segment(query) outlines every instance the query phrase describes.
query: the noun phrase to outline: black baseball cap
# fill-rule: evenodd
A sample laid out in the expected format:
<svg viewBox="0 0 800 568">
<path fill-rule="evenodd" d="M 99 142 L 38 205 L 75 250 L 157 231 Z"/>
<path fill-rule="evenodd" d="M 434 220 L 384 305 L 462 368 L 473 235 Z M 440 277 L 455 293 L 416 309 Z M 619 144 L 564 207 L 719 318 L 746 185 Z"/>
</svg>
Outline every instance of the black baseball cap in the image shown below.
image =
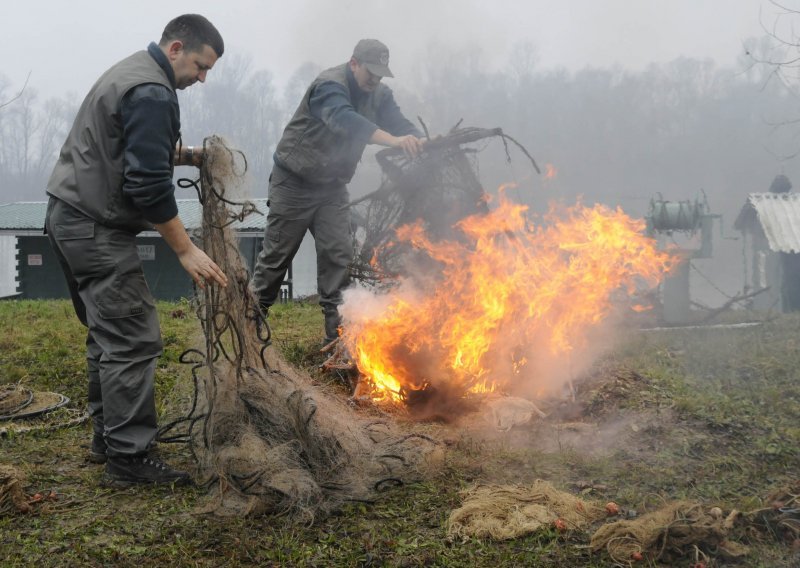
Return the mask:
<svg viewBox="0 0 800 568">
<path fill-rule="evenodd" d="M 389 58 L 389 51 L 387 46 L 378 40 L 374 39 L 362 39 L 356 45 L 353 52 L 353 57 L 361 63 L 364 64 L 371 73 L 380 77 L 395 77 L 388 66 Z"/>
</svg>

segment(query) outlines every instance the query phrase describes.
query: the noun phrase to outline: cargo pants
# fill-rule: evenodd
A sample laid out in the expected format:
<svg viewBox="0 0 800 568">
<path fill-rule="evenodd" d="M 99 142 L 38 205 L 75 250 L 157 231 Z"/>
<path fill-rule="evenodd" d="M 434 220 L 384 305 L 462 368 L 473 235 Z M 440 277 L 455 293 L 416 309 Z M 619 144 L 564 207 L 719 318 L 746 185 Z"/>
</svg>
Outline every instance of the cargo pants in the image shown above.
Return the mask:
<svg viewBox="0 0 800 568">
<path fill-rule="evenodd" d="M 350 266 L 353 256 L 353 248 L 350 222 L 349 197 L 346 184 L 319 186 L 306 183 L 286 170 L 276 166 L 270 176 L 269 195 L 269 210 L 262 249 L 257 260 L 253 276 L 253 286 L 263 306 L 272 306 L 277 300 L 281 285 L 307 231 L 311 232 L 314 239 L 317 259 L 317 285 L 320 298 L 319 302 L 325 318 L 325 341 L 331 341 L 337 337 L 337 329 L 342 322 L 337 308 L 342 302 L 342 292 L 350 283 Z"/>
<path fill-rule="evenodd" d="M 119 457 L 141 454 L 148 451 L 156 435 L 157 421 L 154 393 L 155 364 L 162 351 L 159 323 L 154 301 L 145 280 L 135 241 L 135 233 L 101 225 L 64 202 L 51 197 L 47 207 L 46 230 L 51 244 L 64 272 L 77 316 L 88 329 L 86 341 L 88 373 L 88 408 L 95 434 L 103 434 L 109 457 Z"/>
</svg>

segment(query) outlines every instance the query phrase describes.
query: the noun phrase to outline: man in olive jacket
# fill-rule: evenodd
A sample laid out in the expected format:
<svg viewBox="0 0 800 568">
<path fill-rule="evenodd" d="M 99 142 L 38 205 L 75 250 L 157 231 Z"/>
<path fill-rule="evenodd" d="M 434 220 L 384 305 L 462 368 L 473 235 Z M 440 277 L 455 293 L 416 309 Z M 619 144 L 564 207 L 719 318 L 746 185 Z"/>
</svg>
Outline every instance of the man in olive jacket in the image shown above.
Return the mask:
<svg viewBox="0 0 800 568">
<path fill-rule="evenodd" d="M 307 231 L 314 237 L 317 259 L 319 301 L 325 317 L 325 342 L 336 339 L 341 321 L 337 308 L 342 302 L 342 291 L 349 283 L 349 267 L 353 257 L 347 185 L 353 176 L 367 143 L 401 148 L 410 156 L 417 156 L 422 146 L 419 130 L 403 116 L 389 87 L 381 83 L 382 77 L 394 77 L 388 66 L 389 49 L 378 40 L 365 39 L 358 42 L 349 62 L 323 71 L 310 85 L 294 115 L 285 129 L 276 149 L 269 188 L 269 210 L 263 246 L 254 270 L 253 286 L 265 311 L 275 303 L 287 271 Z"/>
<path fill-rule="evenodd" d="M 134 238 L 139 231 L 156 229 L 176 254 L 183 267 L 201 287 L 208 283 L 227 284 L 227 278 L 208 256 L 191 242 L 178 215 L 172 179 L 175 146 L 180 136 L 180 117 L 176 91 L 203 80 L 225 48 L 216 28 L 203 16 L 189 13 L 170 21 L 159 41 L 115 64 L 98 79 L 82 103 L 47 186 L 49 197 L 45 230 L 63 269 L 77 316 L 87 328 L 88 404 L 94 430 L 89 460 L 106 464 L 104 482 L 116 485 L 190 482 L 189 474 L 171 468 L 149 452 L 157 432 L 154 386 L 155 364 L 163 349 L 155 303 L 146 283 Z"/>
</svg>

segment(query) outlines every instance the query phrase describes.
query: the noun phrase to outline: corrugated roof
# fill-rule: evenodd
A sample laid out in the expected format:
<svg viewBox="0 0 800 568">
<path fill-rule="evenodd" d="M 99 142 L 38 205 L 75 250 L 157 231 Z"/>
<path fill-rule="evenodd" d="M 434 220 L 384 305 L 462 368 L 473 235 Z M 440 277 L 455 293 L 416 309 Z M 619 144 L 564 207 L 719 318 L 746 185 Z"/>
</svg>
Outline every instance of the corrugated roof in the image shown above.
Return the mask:
<svg viewBox="0 0 800 568">
<path fill-rule="evenodd" d="M 0 231 L 7 233 L 43 230 L 47 204 L 46 200 L 39 202 L 19 202 L 0 204 Z M 242 221 L 234 221 L 231 226 L 234 230 L 245 232 L 263 231 L 266 224 L 266 216 L 268 209 L 266 204 L 267 198 L 250 200 L 263 215 L 253 212 Z M 202 207 L 196 199 L 177 199 L 178 215 L 188 230 L 200 228 L 202 224 Z"/>
<path fill-rule="evenodd" d="M 777 194 L 773 193 L 753 193 L 748 195 L 747 201 L 735 223 L 735 229 L 743 230 L 756 221 L 763 230 L 771 250 L 777 252 L 796 253 L 800 252 L 800 194 L 794 193 Z"/>
</svg>

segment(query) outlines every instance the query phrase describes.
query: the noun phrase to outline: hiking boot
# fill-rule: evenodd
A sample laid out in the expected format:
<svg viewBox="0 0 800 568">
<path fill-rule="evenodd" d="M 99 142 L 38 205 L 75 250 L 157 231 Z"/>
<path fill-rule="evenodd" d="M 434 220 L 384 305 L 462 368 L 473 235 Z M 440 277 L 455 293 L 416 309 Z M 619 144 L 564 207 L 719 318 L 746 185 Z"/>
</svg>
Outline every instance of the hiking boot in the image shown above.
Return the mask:
<svg viewBox="0 0 800 568">
<path fill-rule="evenodd" d="M 189 473 L 173 469 L 159 459 L 151 455 L 137 455 L 128 457 L 108 457 L 102 483 L 110 486 L 125 487 L 137 484 L 165 484 L 186 485 L 192 483 Z"/>
<path fill-rule="evenodd" d="M 326 345 L 328 344 L 340 336 L 340 328 L 342 323 L 342 319 L 336 307 L 323 308 L 324 320 L 325 339 L 324 340 Z"/>
<path fill-rule="evenodd" d="M 107 459 L 106 451 L 107 447 L 102 434 L 95 433 L 93 436 L 89 453 L 86 459 L 91 463 L 100 464 L 106 463 Z"/>
</svg>

